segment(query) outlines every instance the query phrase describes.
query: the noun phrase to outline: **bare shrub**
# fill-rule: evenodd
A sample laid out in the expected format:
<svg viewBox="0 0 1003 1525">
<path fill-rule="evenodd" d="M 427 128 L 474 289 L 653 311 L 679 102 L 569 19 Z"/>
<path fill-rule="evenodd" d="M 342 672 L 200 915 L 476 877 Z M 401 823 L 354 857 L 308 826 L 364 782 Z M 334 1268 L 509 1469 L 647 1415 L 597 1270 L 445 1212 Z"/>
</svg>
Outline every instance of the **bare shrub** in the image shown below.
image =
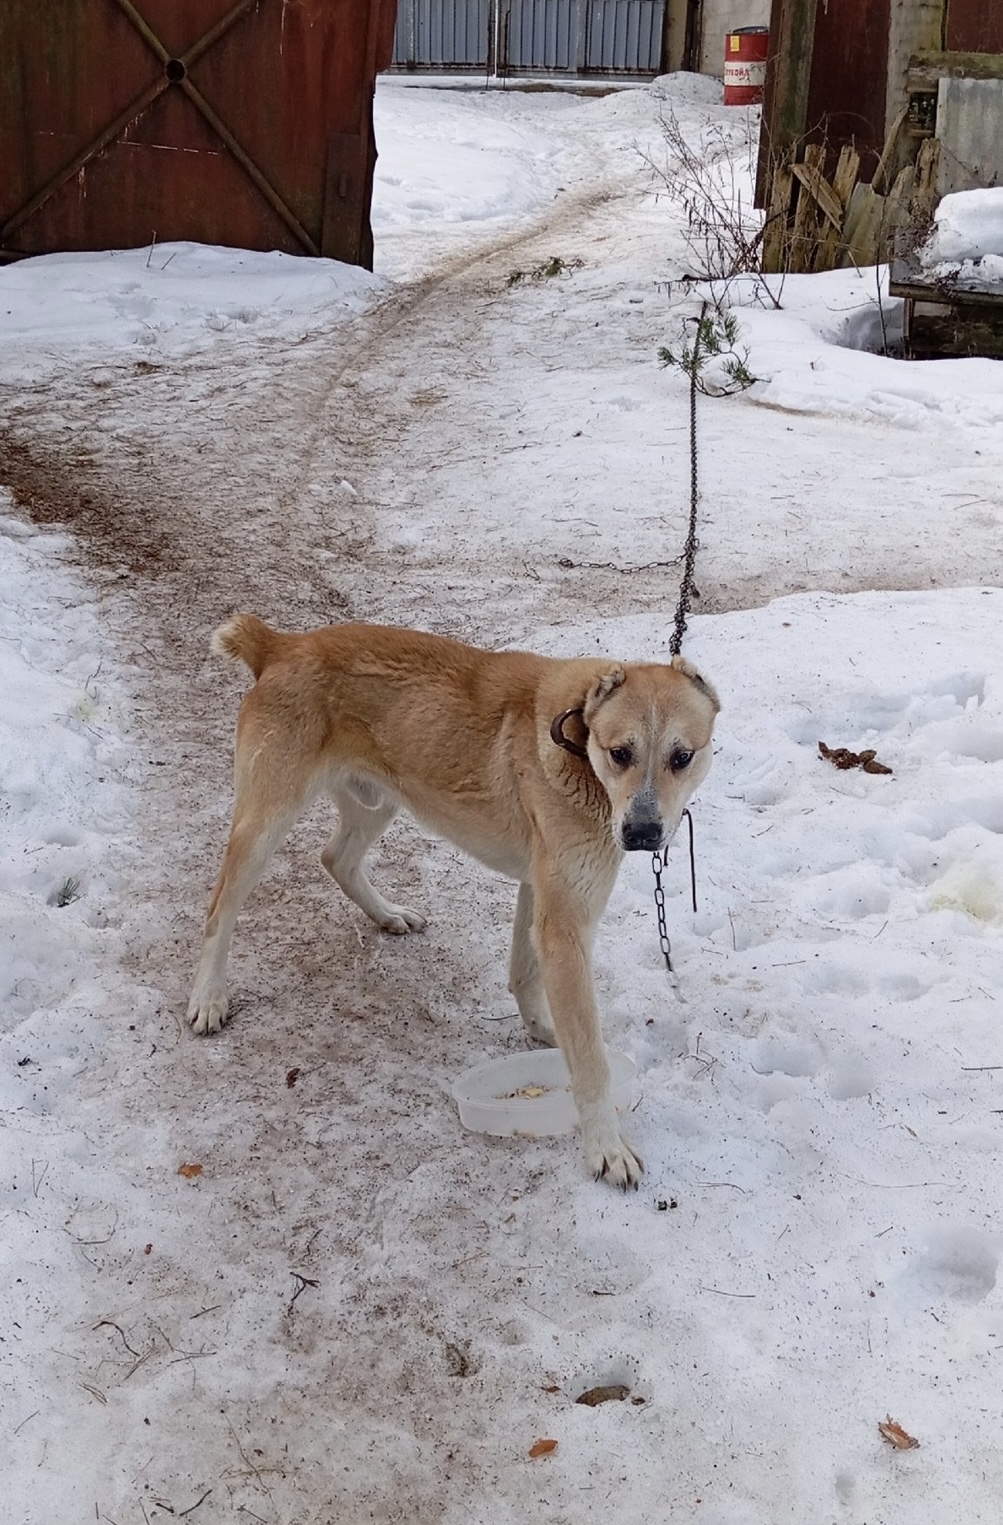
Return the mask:
<svg viewBox="0 0 1003 1525">
<path fill-rule="evenodd" d="M 745 117 L 745 141 L 736 145 L 734 134 L 722 123 L 706 124 L 694 139 L 688 137 L 670 106 L 661 113 L 664 154 L 637 149 L 655 177 L 686 215 L 684 237 L 691 267 L 686 276 L 725 288 L 738 276 L 753 276 L 757 295 L 778 309 L 781 305 L 782 282 L 776 290 L 761 272 L 761 256 L 767 221 L 764 213 L 753 207 L 745 189 L 747 178 L 745 167 L 755 150 L 754 117 Z M 714 301 L 720 309 L 724 300 Z"/>
</svg>

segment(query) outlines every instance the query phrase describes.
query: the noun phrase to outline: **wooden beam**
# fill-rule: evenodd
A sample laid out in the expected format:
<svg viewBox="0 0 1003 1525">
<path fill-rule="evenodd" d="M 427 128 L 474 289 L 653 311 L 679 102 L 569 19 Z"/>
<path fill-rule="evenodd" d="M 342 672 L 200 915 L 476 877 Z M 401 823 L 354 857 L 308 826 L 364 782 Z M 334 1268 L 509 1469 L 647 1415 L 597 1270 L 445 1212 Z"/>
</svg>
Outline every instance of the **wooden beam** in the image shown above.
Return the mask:
<svg viewBox="0 0 1003 1525">
<path fill-rule="evenodd" d="M 791 236 L 788 270 L 793 273 L 810 272 L 814 269 L 820 236 L 820 203 L 810 191 L 801 174 L 796 174 L 800 183 Z M 805 149 L 805 165 L 792 165 L 793 172 L 804 170 L 807 176 L 816 183 L 823 180 L 825 149 L 822 144 L 808 144 Z"/>
<path fill-rule="evenodd" d="M 915 55 L 910 59 L 907 75 L 907 88 L 909 92 L 936 92 L 941 77 L 960 77 L 978 79 L 1003 79 L 1003 55 L 950 52 L 924 52 Z"/>
<path fill-rule="evenodd" d="M 789 253 L 789 219 L 793 177 L 789 166 L 782 163 L 775 167 L 772 179 L 771 198 L 764 229 L 761 263 L 763 272 L 778 273 L 786 270 Z"/>
<path fill-rule="evenodd" d="M 831 186 L 825 179 L 821 169 L 817 164 L 793 163 L 792 170 L 804 189 L 808 191 L 818 204 L 822 212 L 836 230 L 841 230 L 843 219 L 843 209 Z"/>
<path fill-rule="evenodd" d="M 805 134 L 807 122 L 807 107 L 813 56 L 817 0 L 772 0 L 768 56 L 754 204 L 761 208 L 769 205 L 773 171 Z"/>
<path fill-rule="evenodd" d="M 851 145 L 845 144 L 841 149 L 832 183 L 832 188 L 840 209 L 838 227 L 834 228 L 831 223 L 823 232 L 816 264 L 816 270 L 834 269 L 842 252 L 845 222 L 850 199 L 859 171 L 859 154 Z"/>
</svg>

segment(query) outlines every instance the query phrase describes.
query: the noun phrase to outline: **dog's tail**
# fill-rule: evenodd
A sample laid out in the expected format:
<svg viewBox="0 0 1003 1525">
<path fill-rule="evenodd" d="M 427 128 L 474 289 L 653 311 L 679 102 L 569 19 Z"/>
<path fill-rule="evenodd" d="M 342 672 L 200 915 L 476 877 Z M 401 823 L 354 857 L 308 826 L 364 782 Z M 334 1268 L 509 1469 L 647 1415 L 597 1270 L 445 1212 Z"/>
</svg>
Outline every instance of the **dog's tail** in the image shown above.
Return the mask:
<svg viewBox="0 0 1003 1525">
<path fill-rule="evenodd" d="M 277 633 L 256 616 L 246 613 L 240 613 L 233 616 L 219 627 L 212 635 L 210 643 L 211 650 L 217 654 L 237 658 L 244 661 L 258 679 L 272 656 L 279 638 Z"/>
</svg>

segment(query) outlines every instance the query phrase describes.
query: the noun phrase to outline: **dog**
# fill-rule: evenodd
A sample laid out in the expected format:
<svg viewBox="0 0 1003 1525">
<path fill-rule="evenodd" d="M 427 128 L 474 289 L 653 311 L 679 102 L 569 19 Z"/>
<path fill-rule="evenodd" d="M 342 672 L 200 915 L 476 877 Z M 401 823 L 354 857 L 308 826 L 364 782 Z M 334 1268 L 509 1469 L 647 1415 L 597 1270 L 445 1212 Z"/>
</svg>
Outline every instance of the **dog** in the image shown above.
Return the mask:
<svg viewBox="0 0 1003 1525">
<path fill-rule="evenodd" d="M 690 663 L 676 655 L 669 664 L 621 664 L 598 658 L 560 660 L 518 651 L 488 652 L 446 637 L 393 627 L 347 623 L 296 634 L 281 633 L 244 612 L 225 622 L 212 637 L 212 650 L 245 661 L 257 681 L 240 704 L 235 757 L 235 804 L 231 832 L 207 914 L 203 947 L 187 1015 L 196 1034 L 214 1034 L 226 1021 L 226 959 L 237 916 L 274 852 L 305 808 L 322 793 L 332 796 L 339 810 L 339 826 L 321 854 L 322 865 L 349 898 L 387 933 L 421 932 L 427 922 L 417 911 L 385 899 L 363 870 L 363 856 L 401 809 L 518 885 L 508 984 L 530 1037 L 543 1044 L 559 1044 L 568 1063 L 588 1167 L 596 1178 L 636 1190 L 644 1164 L 618 1128 L 592 978 L 591 944 L 625 851 L 663 851 L 676 831 L 684 806 L 709 767 L 718 694 Z"/>
</svg>

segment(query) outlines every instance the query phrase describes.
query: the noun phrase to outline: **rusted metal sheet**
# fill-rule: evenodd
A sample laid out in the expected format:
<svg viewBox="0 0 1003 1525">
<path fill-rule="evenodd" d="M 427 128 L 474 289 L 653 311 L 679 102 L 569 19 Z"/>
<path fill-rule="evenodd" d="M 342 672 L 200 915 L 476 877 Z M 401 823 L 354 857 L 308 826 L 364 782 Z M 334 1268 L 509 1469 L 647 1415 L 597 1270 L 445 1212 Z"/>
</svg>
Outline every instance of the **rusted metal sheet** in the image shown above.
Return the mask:
<svg viewBox="0 0 1003 1525">
<path fill-rule="evenodd" d="M 1003 53 L 1003 6 L 999 0 L 949 0 L 948 5 L 944 46 L 950 51 L 988 53 Z"/>
<path fill-rule="evenodd" d="M 372 133 L 372 98 L 376 73 L 390 64 L 397 0 L 53 0 L 1 0 L 0 19 L 0 259 L 53 251 L 135 246 L 172 239 L 315 254 L 371 265 L 369 215 L 375 148 Z"/>
<path fill-rule="evenodd" d="M 770 200 L 773 170 L 804 135 L 814 47 L 816 0 L 772 0 L 766 73 L 755 192 L 755 206 L 765 208 Z"/>
<path fill-rule="evenodd" d="M 840 4 L 816 6 L 811 75 L 807 96 L 806 130 L 809 141 L 827 143 L 828 157 L 834 162 L 843 143 L 851 143 L 861 157 L 860 179 L 869 181 L 880 157 L 885 137 L 885 119 L 890 21 L 890 0 L 840 0 Z"/>
<path fill-rule="evenodd" d="M 756 186 L 755 205 L 765 207 L 770 199 L 773 167 L 808 143 L 820 143 L 826 146 L 826 173 L 832 173 L 841 148 L 850 143 L 861 156 L 860 178 L 868 182 L 878 163 L 885 137 L 885 111 L 889 54 L 890 0 L 840 0 L 840 4 L 821 4 L 816 0 L 773 0 Z"/>
</svg>

